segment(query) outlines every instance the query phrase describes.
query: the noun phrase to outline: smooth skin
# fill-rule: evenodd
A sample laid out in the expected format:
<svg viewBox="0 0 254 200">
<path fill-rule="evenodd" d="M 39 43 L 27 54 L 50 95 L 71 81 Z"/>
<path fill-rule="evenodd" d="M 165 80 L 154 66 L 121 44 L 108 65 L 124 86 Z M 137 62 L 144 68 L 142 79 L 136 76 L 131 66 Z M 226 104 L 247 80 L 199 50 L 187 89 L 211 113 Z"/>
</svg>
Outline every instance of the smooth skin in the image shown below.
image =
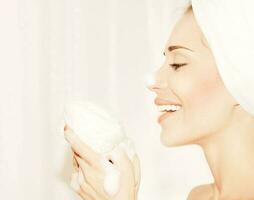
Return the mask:
<svg viewBox="0 0 254 200">
<path fill-rule="evenodd" d="M 65 139 L 70 143 L 73 154 L 73 168 L 76 173 L 80 169 L 85 179 L 76 192 L 82 199 L 87 200 L 137 200 L 137 198 L 140 182 L 140 169 L 139 160 L 136 154 L 131 162 L 125 151 L 117 148 L 117 157 L 110 154 L 107 155 L 106 159 L 110 160 L 115 167 L 120 173 L 120 188 L 117 194 L 113 196 L 108 195 L 104 190 L 103 184 L 105 176 L 105 172 L 101 164 L 101 160 L 105 158 L 100 154 L 96 152 L 82 141 L 74 131 L 69 127 L 66 124 L 64 130 Z"/>
<path fill-rule="evenodd" d="M 156 93 L 157 97 L 163 99 L 173 101 L 182 104 L 182 109 L 173 114 L 161 122 L 161 143 L 169 147 L 192 144 L 200 145 L 203 150 L 211 171 L 214 178 L 214 183 L 198 186 L 191 190 L 187 200 L 254 200 L 254 118 L 242 108 L 230 94 L 224 84 L 218 72 L 215 59 L 207 41 L 195 18 L 192 8 L 191 6 L 176 24 L 165 47 L 165 61 L 161 67 L 155 72 L 155 83 L 147 87 L 152 91 Z M 176 49 L 170 52 L 167 47 L 179 44 L 192 50 L 180 49 Z M 174 63 L 181 64 L 185 64 L 176 70 L 170 65 Z"/>
</svg>

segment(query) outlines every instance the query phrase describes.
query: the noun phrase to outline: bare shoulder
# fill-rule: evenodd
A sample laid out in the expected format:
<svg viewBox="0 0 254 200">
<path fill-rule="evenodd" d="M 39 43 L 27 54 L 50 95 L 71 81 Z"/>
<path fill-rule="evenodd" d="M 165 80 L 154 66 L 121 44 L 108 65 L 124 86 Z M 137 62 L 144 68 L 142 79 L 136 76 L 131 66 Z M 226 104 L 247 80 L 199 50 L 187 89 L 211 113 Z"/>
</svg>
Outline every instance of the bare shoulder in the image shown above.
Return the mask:
<svg viewBox="0 0 254 200">
<path fill-rule="evenodd" d="M 187 200 L 208 200 L 212 198 L 213 194 L 213 184 L 204 184 L 206 185 L 201 185 L 197 186 L 191 190 L 191 191 L 188 196 Z"/>
</svg>

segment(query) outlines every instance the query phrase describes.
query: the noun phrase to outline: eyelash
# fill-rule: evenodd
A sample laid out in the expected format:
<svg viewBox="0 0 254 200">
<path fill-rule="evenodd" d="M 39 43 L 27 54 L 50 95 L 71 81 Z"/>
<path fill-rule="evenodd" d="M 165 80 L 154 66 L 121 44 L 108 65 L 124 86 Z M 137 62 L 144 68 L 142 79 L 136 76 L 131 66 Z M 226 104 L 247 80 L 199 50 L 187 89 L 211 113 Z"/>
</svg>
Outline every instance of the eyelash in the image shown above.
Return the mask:
<svg viewBox="0 0 254 200">
<path fill-rule="evenodd" d="M 181 67 L 188 64 L 184 63 L 180 63 L 182 64 L 174 63 L 172 64 L 168 64 L 173 68 L 175 69 L 173 70 L 176 70 Z"/>
</svg>

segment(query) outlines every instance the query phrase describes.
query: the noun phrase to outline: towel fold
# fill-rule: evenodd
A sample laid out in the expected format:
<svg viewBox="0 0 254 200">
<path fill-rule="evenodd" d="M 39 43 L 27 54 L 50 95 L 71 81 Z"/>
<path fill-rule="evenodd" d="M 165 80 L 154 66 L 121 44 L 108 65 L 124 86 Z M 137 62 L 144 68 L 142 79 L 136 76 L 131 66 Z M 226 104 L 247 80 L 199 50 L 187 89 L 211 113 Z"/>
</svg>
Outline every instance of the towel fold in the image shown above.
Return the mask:
<svg viewBox="0 0 254 200">
<path fill-rule="evenodd" d="M 212 51 L 221 77 L 225 86 L 239 104 L 250 114 L 254 117 L 254 20 L 254 0 L 190 0 L 187 4 L 192 4 L 193 12 L 196 19 Z"/>
</svg>

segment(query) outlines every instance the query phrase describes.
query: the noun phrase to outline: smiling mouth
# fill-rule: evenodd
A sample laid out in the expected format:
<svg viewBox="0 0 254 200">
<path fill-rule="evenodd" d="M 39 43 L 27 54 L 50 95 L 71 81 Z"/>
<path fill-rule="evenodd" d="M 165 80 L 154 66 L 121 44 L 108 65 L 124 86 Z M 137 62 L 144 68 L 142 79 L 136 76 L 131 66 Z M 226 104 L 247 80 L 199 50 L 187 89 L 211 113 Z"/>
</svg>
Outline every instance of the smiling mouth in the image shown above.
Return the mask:
<svg viewBox="0 0 254 200">
<path fill-rule="evenodd" d="M 159 116 L 157 122 L 158 120 L 158 124 L 159 123 L 164 120 L 164 119 L 173 115 L 175 114 L 173 113 L 175 113 L 179 110 L 174 110 L 176 111 L 165 111 Z"/>
</svg>

